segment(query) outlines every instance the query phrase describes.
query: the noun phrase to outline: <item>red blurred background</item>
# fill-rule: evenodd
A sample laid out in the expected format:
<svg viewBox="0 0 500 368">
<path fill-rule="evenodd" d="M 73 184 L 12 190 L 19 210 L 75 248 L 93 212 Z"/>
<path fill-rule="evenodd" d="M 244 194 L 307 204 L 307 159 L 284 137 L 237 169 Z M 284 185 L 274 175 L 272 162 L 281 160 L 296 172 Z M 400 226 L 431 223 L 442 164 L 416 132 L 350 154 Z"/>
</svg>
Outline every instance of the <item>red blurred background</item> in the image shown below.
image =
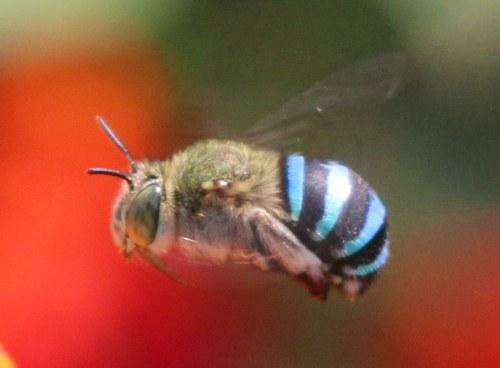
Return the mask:
<svg viewBox="0 0 500 368">
<path fill-rule="evenodd" d="M 111 178 L 86 176 L 88 166 L 126 167 L 125 159 L 97 127 L 94 116 L 103 114 L 137 157 L 163 158 L 188 143 L 183 133 L 195 119 L 183 111 L 185 105 L 157 43 L 130 40 L 125 44 L 88 52 L 88 45 L 73 46 L 72 51 L 48 54 L 21 48 L 1 66 L 0 81 L 0 195 L 2 206 L 0 213 L 0 342 L 19 367 L 127 367 L 140 366 L 203 367 L 302 367 L 331 366 L 354 367 L 500 367 L 500 292 L 500 279 L 497 274 L 500 237 L 498 204 L 459 200 L 457 206 L 436 215 L 434 210 L 395 220 L 394 234 L 394 252 L 390 264 L 371 291 L 353 305 L 334 294 L 326 305 L 309 298 L 306 292 L 292 282 L 258 284 L 252 287 L 211 289 L 173 284 L 145 264 L 123 260 L 109 235 L 110 208 L 119 184 Z M 408 199 L 386 194 L 395 209 L 406 206 Z"/>
</svg>

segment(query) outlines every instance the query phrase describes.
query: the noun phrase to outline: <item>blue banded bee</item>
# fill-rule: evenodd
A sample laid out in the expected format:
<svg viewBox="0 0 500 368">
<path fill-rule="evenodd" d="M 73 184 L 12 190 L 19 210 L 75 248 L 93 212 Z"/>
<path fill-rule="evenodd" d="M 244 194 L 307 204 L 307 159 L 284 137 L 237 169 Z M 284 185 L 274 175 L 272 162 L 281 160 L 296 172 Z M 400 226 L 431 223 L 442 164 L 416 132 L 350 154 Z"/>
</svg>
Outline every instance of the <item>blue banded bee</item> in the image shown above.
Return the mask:
<svg viewBox="0 0 500 368">
<path fill-rule="evenodd" d="M 284 143 L 288 138 L 302 136 L 312 116 L 322 116 L 326 112 L 358 104 L 383 102 L 394 94 L 399 85 L 399 75 L 405 58 L 398 54 L 388 54 L 361 63 L 331 76 L 290 101 L 275 113 L 261 120 L 237 139 L 210 139 L 199 141 L 164 161 L 136 161 L 122 142 L 103 119 L 98 116 L 98 121 L 108 136 L 125 155 L 131 167 L 130 174 L 107 168 L 91 168 L 88 173 L 110 175 L 124 179 L 124 184 L 113 209 L 112 230 L 115 241 L 126 256 L 137 254 L 173 279 L 178 279 L 163 257 L 175 248 L 191 259 L 201 259 L 217 264 L 228 262 L 248 262 L 263 270 L 284 272 L 303 283 L 314 296 L 324 301 L 332 284 L 351 299 L 367 289 L 389 258 L 389 241 L 387 235 L 387 212 L 379 197 L 366 181 L 345 165 L 334 161 L 310 158 L 298 153 L 284 154 L 277 150 L 268 148 L 269 143 Z"/>
</svg>

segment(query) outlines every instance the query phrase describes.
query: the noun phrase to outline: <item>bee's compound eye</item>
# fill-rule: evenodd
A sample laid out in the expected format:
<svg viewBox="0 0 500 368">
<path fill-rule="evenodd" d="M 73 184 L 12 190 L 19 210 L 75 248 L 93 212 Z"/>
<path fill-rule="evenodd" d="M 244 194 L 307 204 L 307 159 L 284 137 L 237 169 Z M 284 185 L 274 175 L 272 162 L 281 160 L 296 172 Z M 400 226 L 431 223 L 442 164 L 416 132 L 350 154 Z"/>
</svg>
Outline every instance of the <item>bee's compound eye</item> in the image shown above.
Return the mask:
<svg viewBox="0 0 500 368">
<path fill-rule="evenodd" d="M 133 242 L 139 246 L 146 246 L 150 244 L 154 241 L 157 231 L 158 226 L 161 196 L 161 185 L 153 184 L 147 186 L 143 189 L 134 197 L 126 215 L 126 227 L 128 236 Z"/>
</svg>

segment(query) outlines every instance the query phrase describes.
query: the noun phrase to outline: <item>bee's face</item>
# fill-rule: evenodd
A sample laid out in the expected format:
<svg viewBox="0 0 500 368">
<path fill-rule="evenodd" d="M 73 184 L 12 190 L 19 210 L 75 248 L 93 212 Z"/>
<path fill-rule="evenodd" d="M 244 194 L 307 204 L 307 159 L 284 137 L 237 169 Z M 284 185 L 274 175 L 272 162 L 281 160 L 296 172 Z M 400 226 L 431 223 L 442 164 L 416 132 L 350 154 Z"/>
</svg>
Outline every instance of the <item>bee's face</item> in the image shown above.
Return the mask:
<svg viewBox="0 0 500 368">
<path fill-rule="evenodd" d="M 146 161 L 137 163 L 135 170 L 131 175 L 131 184 L 124 184 L 114 206 L 112 222 L 112 230 L 113 238 L 124 254 L 128 255 L 138 247 L 152 250 L 169 243 L 166 238 L 169 234 L 173 219 L 168 208 L 167 197 L 160 168 L 160 163 L 151 163 Z"/>
<path fill-rule="evenodd" d="M 131 167 L 131 172 L 128 174 L 115 169 L 103 168 L 92 168 L 87 171 L 91 174 L 102 174 L 117 177 L 126 181 L 122 188 L 114 206 L 112 222 L 112 233 L 115 241 L 125 255 L 130 255 L 135 249 L 142 254 L 141 250 L 148 251 L 163 251 L 171 244 L 169 236 L 172 232 L 173 222 L 171 199 L 171 195 L 168 195 L 165 183 L 165 178 L 163 168 L 166 162 L 151 162 L 147 160 L 140 162 L 135 161 L 127 148 L 102 117 L 96 118 L 106 134 L 125 156 Z"/>
</svg>

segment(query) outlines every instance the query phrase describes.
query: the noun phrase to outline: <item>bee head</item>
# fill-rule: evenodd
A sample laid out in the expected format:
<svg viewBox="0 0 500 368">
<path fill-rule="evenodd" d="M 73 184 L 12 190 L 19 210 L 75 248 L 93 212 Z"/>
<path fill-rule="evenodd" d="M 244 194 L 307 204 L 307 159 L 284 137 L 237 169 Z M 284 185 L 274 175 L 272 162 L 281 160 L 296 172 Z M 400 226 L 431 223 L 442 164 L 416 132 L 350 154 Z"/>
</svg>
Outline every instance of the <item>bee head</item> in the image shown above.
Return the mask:
<svg viewBox="0 0 500 368">
<path fill-rule="evenodd" d="M 135 161 L 126 147 L 103 119 L 99 116 L 97 120 L 107 135 L 125 155 L 131 167 L 131 173 L 124 173 L 115 169 L 103 168 L 92 168 L 88 170 L 88 174 L 99 174 L 117 177 L 125 181 L 118 196 L 113 209 L 111 228 L 113 237 L 116 243 L 127 257 L 137 251 L 144 256 L 145 252 L 149 254 L 157 254 L 165 251 L 171 241 L 173 218 L 165 188 L 162 167 L 159 162 L 151 162 L 147 160 L 139 162 Z"/>
</svg>

